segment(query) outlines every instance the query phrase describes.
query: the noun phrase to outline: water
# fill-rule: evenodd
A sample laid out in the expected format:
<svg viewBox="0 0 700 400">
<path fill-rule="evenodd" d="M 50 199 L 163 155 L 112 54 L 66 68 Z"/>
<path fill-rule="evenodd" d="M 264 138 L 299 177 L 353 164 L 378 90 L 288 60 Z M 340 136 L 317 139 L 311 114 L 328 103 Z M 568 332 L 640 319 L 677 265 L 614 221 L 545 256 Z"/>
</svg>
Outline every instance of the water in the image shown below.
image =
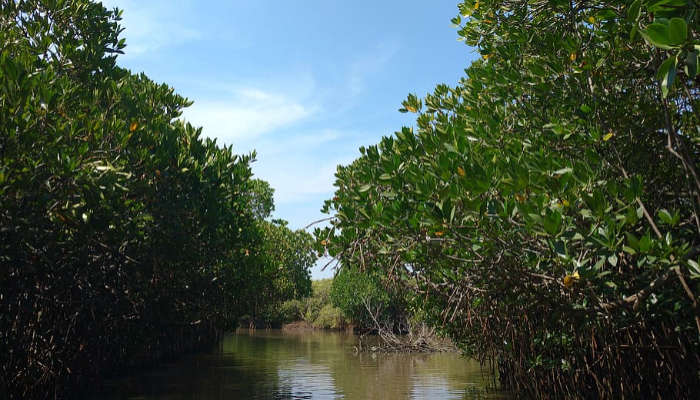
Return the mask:
<svg viewBox="0 0 700 400">
<path fill-rule="evenodd" d="M 111 382 L 105 387 L 109 394 L 102 394 L 97 398 L 118 399 L 155 399 L 170 400 L 181 399 L 212 400 L 235 399 L 458 399 L 489 399 L 502 398 L 499 394 L 487 390 L 493 383 L 492 377 L 482 370 L 477 362 L 463 358 L 456 354 L 385 354 L 357 353 L 353 351 L 358 337 L 349 334 L 323 331 L 292 333 L 275 330 L 258 330 L 253 332 L 242 330 L 223 338 L 217 349 L 208 353 L 189 356 L 141 375 Z"/>
</svg>

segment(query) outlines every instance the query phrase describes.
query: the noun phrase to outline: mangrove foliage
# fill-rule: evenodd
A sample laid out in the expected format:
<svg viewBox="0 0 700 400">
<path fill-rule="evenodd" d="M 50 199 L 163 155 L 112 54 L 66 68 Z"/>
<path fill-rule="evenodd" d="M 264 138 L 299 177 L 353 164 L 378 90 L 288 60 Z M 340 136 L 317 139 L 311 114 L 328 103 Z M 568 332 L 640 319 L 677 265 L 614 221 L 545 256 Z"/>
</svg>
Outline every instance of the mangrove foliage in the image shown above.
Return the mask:
<svg viewBox="0 0 700 400">
<path fill-rule="evenodd" d="M 215 341 L 219 330 L 234 327 L 240 315 L 310 292 L 309 268 L 315 260 L 310 235 L 290 230 L 283 221 L 267 221 L 272 208 L 272 192 L 267 183 L 253 179 L 250 166 L 256 154 L 236 155 L 230 146 L 221 146 L 181 119 L 182 109 L 192 103 L 169 87 L 117 66 L 116 59 L 126 46 L 120 35 L 120 12 L 86 0 L 1 0 L 0 11 L 0 398 L 20 399 L 77 397 L 72 388 L 89 388 L 90 382 L 133 366 L 144 365 Z"/>
<path fill-rule="evenodd" d="M 466 69 L 466 74 L 456 86 L 440 85 L 423 98 L 410 94 L 399 111 L 416 113 L 416 129 L 405 127 L 375 145 L 360 148 L 361 156 L 349 165 L 337 168 L 335 196 L 323 208 L 334 217 L 330 227 L 316 230 L 318 250 L 325 249 L 339 260 L 341 267 L 400 284 L 422 299 L 419 307 L 428 320 L 472 356 L 494 363 L 503 385 L 521 394 L 539 397 L 687 398 L 700 389 L 700 267 L 700 183 L 698 159 L 700 148 L 700 80 L 697 67 L 700 48 L 698 2 L 694 0 L 575 1 L 563 0 L 465 0 L 459 4 L 459 15 L 453 19 L 460 39 L 478 51 L 479 58 Z"/>
</svg>

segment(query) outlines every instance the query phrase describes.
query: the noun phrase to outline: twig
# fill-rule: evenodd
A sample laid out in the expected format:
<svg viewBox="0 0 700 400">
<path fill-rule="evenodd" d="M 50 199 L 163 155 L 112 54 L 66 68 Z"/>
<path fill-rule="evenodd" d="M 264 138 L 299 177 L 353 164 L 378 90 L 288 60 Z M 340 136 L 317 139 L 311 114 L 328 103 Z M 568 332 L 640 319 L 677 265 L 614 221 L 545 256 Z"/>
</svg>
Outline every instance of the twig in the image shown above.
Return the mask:
<svg viewBox="0 0 700 400">
<path fill-rule="evenodd" d="M 679 267 L 673 268 L 683 287 L 687 295 L 690 299 L 693 305 L 694 312 L 695 316 L 695 320 L 699 335 L 700 333 L 700 316 L 698 316 L 698 305 L 695 297 L 687 283 Z"/>
<path fill-rule="evenodd" d="M 329 217 L 317 220 L 312 222 L 304 227 L 303 230 L 305 230 L 312 226 L 317 224 L 323 222 L 337 218 L 334 216 L 330 216 L 332 217 Z"/>
<path fill-rule="evenodd" d="M 643 203 L 639 197 L 636 197 L 635 200 L 642 210 L 643 214 L 649 223 L 655 233 L 660 240 L 663 236 Z M 620 169 L 625 179 L 629 179 L 627 172 L 624 167 L 620 155 L 615 148 L 615 152 L 618 159 Z"/>
<path fill-rule="evenodd" d="M 620 306 L 632 304 L 634 309 L 638 308 L 640 303 L 646 299 L 651 294 L 653 290 L 660 287 L 666 283 L 672 272 L 673 268 L 668 270 L 663 274 L 650 283 L 647 287 L 630 296 L 624 297 L 623 299 L 616 302 L 599 304 L 599 307 L 607 311 L 614 309 Z"/>
</svg>

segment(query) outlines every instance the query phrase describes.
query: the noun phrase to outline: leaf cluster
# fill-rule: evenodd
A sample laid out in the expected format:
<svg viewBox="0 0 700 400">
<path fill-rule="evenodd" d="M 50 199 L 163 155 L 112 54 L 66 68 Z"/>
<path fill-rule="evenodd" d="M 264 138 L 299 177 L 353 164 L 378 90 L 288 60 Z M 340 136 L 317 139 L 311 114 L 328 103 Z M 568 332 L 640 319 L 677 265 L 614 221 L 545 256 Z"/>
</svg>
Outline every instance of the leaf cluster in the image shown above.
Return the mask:
<svg viewBox="0 0 700 400">
<path fill-rule="evenodd" d="M 121 12 L 87 0 L 0 1 L 0 248 L 0 392 L 14 398 L 43 398 L 55 389 L 59 398 L 72 384 L 84 388 L 93 379 L 182 352 L 215 339 L 217 329 L 234 327 L 238 317 L 255 305 L 306 294 L 310 291 L 308 268 L 314 261 L 310 248 L 311 236 L 302 232 L 293 232 L 282 223 L 263 221 L 273 209 L 272 191 L 265 182 L 253 180 L 250 165 L 256 154 L 236 155 L 231 146 L 221 146 L 181 119 L 182 109 L 192 103 L 168 86 L 116 66 L 116 56 L 126 48 L 119 23 Z"/>
<path fill-rule="evenodd" d="M 439 85 L 422 99 L 410 94 L 399 111 L 416 113 L 416 128 L 404 128 L 373 146 L 360 149 L 361 156 L 348 166 L 338 166 L 335 195 L 322 209 L 335 217 L 330 227 L 316 232 L 320 244 L 345 267 L 378 272 L 411 288 L 417 283 L 426 316 L 471 355 L 496 362 L 503 384 L 531 394 L 624 396 L 688 395 L 699 379 L 684 366 L 698 365 L 700 321 L 696 296 L 700 291 L 698 278 L 700 186 L 698 178 L 698 79 L 692 64 L 698 41 L 697 4 L 693 1 L 496 1 L 467 0 L 459 4 L 460 15 L 454 19 L 460 39 L 477 49 L 482 58 L 472 63 L 458 86 Z M 661 346 L 669 351 L 654 353 Z"/>
</svg>

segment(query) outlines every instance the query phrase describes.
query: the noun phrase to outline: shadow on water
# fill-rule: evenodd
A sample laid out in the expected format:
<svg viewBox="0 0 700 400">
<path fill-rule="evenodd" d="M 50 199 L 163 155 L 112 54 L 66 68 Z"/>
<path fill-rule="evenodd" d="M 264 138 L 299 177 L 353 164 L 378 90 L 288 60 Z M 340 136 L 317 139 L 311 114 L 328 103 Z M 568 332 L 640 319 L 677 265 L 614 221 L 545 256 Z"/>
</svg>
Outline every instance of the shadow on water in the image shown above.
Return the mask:
<svg viewBox="0 0 700 400">
<path fill-rule="evenodd" d="M 389 354 L 355 353 L 352 348 L 357 342 L 357 336 L 336 332 L 316 331 L 299 333 L 259 330 L 253 332 L 242 330 L 223 337 L 217 348 L 208 353 L 193 355 L 136 376 L 110 381 L 96 398 L 105 399 L 191 399 L 212 400 L 235 399 L 332 399 L 336 398 L 355 399 L 494 399 L 505 397 L 488 389 L 493 383 L 492 377 L 482 370 L 477 362 L 463 358 L 456 354 Z"/>
</svg>

